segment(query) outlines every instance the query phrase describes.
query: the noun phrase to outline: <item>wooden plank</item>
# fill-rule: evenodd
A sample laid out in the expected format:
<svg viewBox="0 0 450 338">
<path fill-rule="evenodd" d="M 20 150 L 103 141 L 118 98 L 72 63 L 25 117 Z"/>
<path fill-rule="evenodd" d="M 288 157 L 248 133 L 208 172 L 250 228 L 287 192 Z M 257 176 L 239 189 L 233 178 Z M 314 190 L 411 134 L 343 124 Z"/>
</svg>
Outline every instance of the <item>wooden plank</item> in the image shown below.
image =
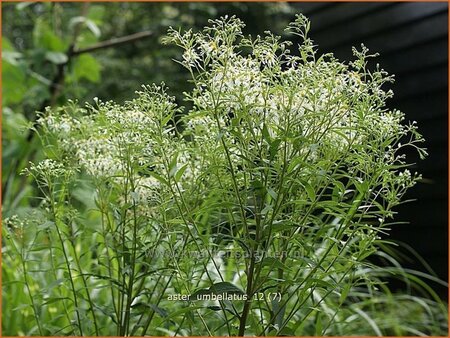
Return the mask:
<svg viewBox="0 0 450 338">
<path fill-rule="evenodd" d="M 435 220 L 430 220 L 420 225 L 413 219 L 409 218 L 405 218 L 404 221 L 409 221 L 409 224 L 397 224 L 392 227 L 392 234 L 396 234 L 396 238 L 400 237 L 408 238 L 407 233 L 404 233 L 410 231 L 409 236 L 411 238 L 424 239 L 430 236 L 435 236 L 438 234 L 442 234 L 446 233 L 446 227 L 438 224 L 434 222 Z M 432 202 L 426 204 L 421 202 L 421 200 L 418 200 L 409 204 L 411 205 L 415 205 L 416 208 L 421 208 L 426 206 L 430 206 Z M 432 253 L 436 248 L 433 246 L 429 246 L 431 247 L 426 248 L 428 252 Z M 440 219 L 441 217 L 446 222 L 446 215 L 440 215 Z M 398 208 L 399 212 L 404 210 L 404 205 L 402 208 Z M 412 227 L 414 230 L 414 234 L 415 235 L 411 234 Z M 441 201 L 440 203 L 445 203 L 445 201 Z M 443 241 L 444 243 L 447 241 Z"/>
<path fill-rule="evenodd" d="M 394 106 L 394 107 L 398 106 L 398 105 L 413 99 L 420 99 L 424 100 L 422 103 L 429 99 L 429 98 L 442 95 L 447 95 L 447 91 L 446 90 L 441 88 L 442 89 L 432 90 L 427 90 L 420 93 L 419 93 L 412 98 L 413 97 L 404 97 L 400 98 L 395 96 L 391 99 L 389 100 L 389 104 Z"/>
<path fill-rule="evenodd" d="M 367 42 L 367 45 L 373 48 L 380 48 L 384 45 L 377 43 L 381 38 L 381 42 L 386 42 L 386 32 L 389 32 L 389 36 L 401 33 L 402 36 L 409 35 L 409 39 L 413 39 L 417 36 L 427 36 L 429 32 L 433 32 L 438 31 L 446 33 L 447 29 L 446 21 L 447 17 L 447 3 L 422 3 L 397 3 L 396 6 L 388 7 L 372 15 L 345 22 L 337 27 L 333 27 L 332 31 L 323 31 L 316 34 L 312 31 L 311 36 L 319 45 L 326 49 L 329 49 L 346 44 L 350 41 L 358 41 Z M 366 40 L 375 35 L 374 42 L 370 43 Z M 423 25 L 427 29 L 419 30 Z M 399 42 L 404 39 L 395 39 Z M 440 18 L 435 20 L 433 16 Z"/>
<path fill-rule="evenodd" d="M 447 13 L 445 12 L 408 26 L 401 27 L 395 30 L 389 31 L 382 34 L 371 37 L 357 37 L 338 46 L 333 47 L 321 48 L 322 51 L 333 51 L 338 58 L 348 59 L 351 54 L 351 46 L 359 47 L 363 43 L 373 52 L 378 52 L 381 54 L 386 54 L 408 48 L 414 48 L 414 46 L 420 45 L 434 39 L 447 38 Z M 318 40 L 319 46 L 324 47 Z"/>
<path fill-rule="evenodd" d="M 427 147 L 432 145 L 435 152 L 440 148 L 437 148 L 438 144 L 445 144 L 447 139 L 447 117 L 445 113 L 438 118 L 431 120 L 421 121 L 419 118 L 418 123 L 420 132 L 424 137 L 426 141 L 426 145 Z M 439 159 L 432 165 L 437 166 L 437 163 L 440 163 Z M 447 163 L 443 163 L 439 165 L 446 167 Z"/>
<path fill-rule="evenodd" d="M 375 12 L 390 6 L 395 6 L 395 4 L 386 2 L 364 3 L 352 3 L 340 3 L 335 7 L 325 9 L 318 13 L 315 13 L 309 17 L 311 21 L 311 28 L 312 34 L 317 34 L 319 32 L 329 28 L 349 21 L 350 20 L 359 19 L 364 16 L 371 15 Z"/>
<path fill-rule="evenodd" d="M 375 60 L 380 64 L 382 68 L 390 72 L 395 73 L 399 77 L 405 73 L 412 73 L 416 71 L 439 65 L 440 64 L 447 65 L 448 57 L 448 44 L 446 39 L 442 38 L 441 39 L 428 41 L 421 45 L 420 46 L 416 45 L 410 48 L 395 52 L 390 54 L 384 53 L 378 58 Z"/>
<path fill-rule="evenodd" d="M 335 7 L 337 5 L 336 3 L 318 2 L 296 2 L 294 3 L 290 3 L 290 5 L 297 8 L 297 11 L 305 15 L 306 16 L 310 17 L 317 13 L 319 13 L 324 10 Z"/>
<path fill-rule="evenodd" d="M 391 88 L 395 91 L 394 92 L 398 99 L 413 97 L 417 95 L 425 95 L 426 93 L 441 90 L 447 90 L 447 75 L 446 68 L 439 66 L 422 71 L 414 72 L 416 73 L 405 74 L 401 77 L 397 77 L 395 82 Z"/>
<path fill-rule="evenodd" d="M 443 90 L 427 95 L 419 95 L 406 99 L 408 100 L 396 101 L 392 100 L 388 102 L 388 107 L 396 108 L 405 113 L 407 119 L 420 121 L 419 128 L 423 121 L 432 120 L 441 116 L 446 116 L 448 104 L 447 101 L 447 93 Z"/>
<path fill-rule="evenodd" d="M 441 245 L 446 245 L 446 239 L 435 235 L 438 234 L 442 234 L 446 233 L 446 227 L 437 226 L 433 219 L 424 223 L 423 222 L 423 226 L 414 227 L 414 233 L 411 232 L 411 228 L 413 224 L 416 225 L 419 223 L 403 224 L 395 225 L 392 232 L 399 236 L 397 237 L 411 238 L 411 239 L 415 238 L 421 242 L 418 247 L 415 247 L 415 249 L 427 250 L 429 252 L 434 252 L 436 244 Z M 416 207 L 420 208 L 427 206 L 419 202 Z M 438 215 L 446 222 L 446 214 L 442 215 Z M 423 216 L 425 219 L 428 215 L 425 212 Z M 438 241 L 435 237 L 439 237 Z M 409 237 L 408 234 L 408 230 L 409 232 Z"/>
<path fill-rule="evenodd" d="M 428 184 L 424 183 L 419 183 L 414 187 L 412 191 L 408 192 L 407 198 L 418 199 L 423 200 L 438 200 L 447 199 L 446 179 L 434 179 L 433 182 Z M 417 171 L 421 173 L 423 177 L 427 177 L 427 175 L 420 167 Z"/>
</svg>

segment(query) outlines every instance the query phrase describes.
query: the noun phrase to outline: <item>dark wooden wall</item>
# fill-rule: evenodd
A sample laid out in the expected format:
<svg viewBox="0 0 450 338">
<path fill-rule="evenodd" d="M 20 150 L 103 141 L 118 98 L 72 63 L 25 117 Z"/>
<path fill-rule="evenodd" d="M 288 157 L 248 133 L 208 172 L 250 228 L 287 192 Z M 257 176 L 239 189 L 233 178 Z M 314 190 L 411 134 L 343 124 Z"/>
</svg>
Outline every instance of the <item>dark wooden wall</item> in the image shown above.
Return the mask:
<svg viewBox="0 0 450 338">
<path fill-rule="evenodd" d="M 448 151 L 447 147 L 448 111 L 448 7 L 447 3 L 426 2 L 385 3 L 299 3 L 291 4 L 311 19 L 311 37 L 319 47 L 319 52 L 333 52 L 340 60 L 348 60 L 352 58 L 351 47 L 364 43 L 370 50 L 381 54 L 377 61 L 386 70 L 397 77 L 393 88 L 395 95 L 388 105 L 403 110 L 408 120 L 416 120 L 420 130 L 426 140 L 429 156 L 425 161 L 419 161 L 414 169 L 423 174 L 425 181 L 413 188 L 408 197 L 418 200 L 398 208 L 397 220 L 406 221 L 410 223 L 393 227 L 390 238 L 402 241 L 413 247 L 431 266 L 442 279 L 447 280 L 448 274 L 448 187 Z M 404 263 L 416 268 L 421 268 L 417 260 Z M 447 295 L 446 289 L 436 286 L 440 294 Z"/>
</svg>

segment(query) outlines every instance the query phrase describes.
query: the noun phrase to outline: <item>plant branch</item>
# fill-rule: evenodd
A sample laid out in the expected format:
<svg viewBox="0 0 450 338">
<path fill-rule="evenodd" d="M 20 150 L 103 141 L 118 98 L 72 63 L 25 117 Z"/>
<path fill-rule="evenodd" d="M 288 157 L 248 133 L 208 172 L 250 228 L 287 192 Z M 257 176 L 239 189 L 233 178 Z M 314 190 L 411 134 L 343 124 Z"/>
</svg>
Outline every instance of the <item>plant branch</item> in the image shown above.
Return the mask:
<svg viewBox="0 0 450 338">
<path fill-rule="evenodd" d="M 72 52 L 72 56 L 76 56 L 85 53 L 93 52 L 98 50 L 116 46 L 132 42 L 146 38 L 152 36 L 154 32 L 148 31 L 144 31 L 125 36 L 104 41 L 98 43 L 88 47 L 75 50 Z"/>
<path fill-rule="evenodd" d="M 78 38 L 81 32 L 82 24 L 80 21 L 74 28 L 71 42 L 66 52 L 67 58 L 66 62 L 58 65 L 56 74 L 50 86 L 50 105 L 54 106 L 59 95 L 61 89 L 64 83 L 65 77 L 66 65 L 70 62 L 74 52 Z M 81 16 L 86 17 L 90 4 L 87 2 L 83 4 L 81 11 Z M 47 101 L 44 101 L 43 106 L 40 111 L 42 111 L 48 103 Z"/>
</svg>

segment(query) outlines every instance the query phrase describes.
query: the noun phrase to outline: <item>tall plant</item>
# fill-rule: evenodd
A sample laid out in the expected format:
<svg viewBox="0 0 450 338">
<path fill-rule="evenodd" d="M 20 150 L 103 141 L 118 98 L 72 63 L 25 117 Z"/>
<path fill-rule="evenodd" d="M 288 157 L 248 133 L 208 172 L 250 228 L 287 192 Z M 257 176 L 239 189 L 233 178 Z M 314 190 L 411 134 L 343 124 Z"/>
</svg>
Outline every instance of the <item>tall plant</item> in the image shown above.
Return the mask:
<svg viewBox="0 0 450 338">
<path fill-rule="evenodd" d="M 50 326 L 41 325 L 44 308 L 30 304 L 41 335 L 54 333 L 56 325 L 65 334 L 140 335 L 153 334 L 188 335 L 301 335 L 346 334 L 350 324 L 362 319 L 371 325 L 366 334 L 389 332 L 393 325 L 384 327 L 361 304 L 367 294 L 378 295 L 379 270 L 367 258 L 380 252 L 381 234 L 387 231 L 395 211 L 405 192 L 421 178 L 410 172 L 402 149 L 412 146 L 423 158 L 426 154 L 415 123 L 405 124 L 403 113 L 386 109 L 385 102 L 393 93 L 383 88 L 393 78 L 380 68 L 367 70 L 368 49 L 354 50 L 355 60 L 346 65 L 329 54 L 318 56 L 308 34 L 310 22 L 300 14 L 287 30 L 303 40 L 294 54 L 290 52 L 291 43 L 269 33 L 252 39 L 242 36 L 243 23 L 234 17 L 215 20 L 201 32 L 170 30 L 166 41 L 184 48 L 181 64 L 191 72 L 193 89 L 184 95 L 193 107 L 187 112 L 177 106 L 163 85 L 144 86 L 135 99 L 121 105 L 97 100 L 83 109 L 74 103 L 42 113 L 38 132 L 46 148 L 48 159 L 27 169 L 42 191 L 41 219 L 33 239 L 19 245 L 17 230 L 7 227 L 3 230 L 13 234 L 7 252 L 11 260 L 19 260 L 23 267 L 21 280 L 26 286 L 31 299 L 37 276 L 30 280 L 28 265 L 37 265 L 60 287 L 40 292 L 44 305 L 59 304 L 64 311 Z M 91 192 L 84 206 L 73 204 L 73 194 L 80 194 L 80 187 Z M 50 260 L 36 263 L 29 258 L 47 254 Z M 436 313 L 430 310 L 425 316 L 437 324 Z M 419 323 L 415 331 L 428 333 Z M 377 304 L 369 308 L 375 317 Z"/>
</svg>

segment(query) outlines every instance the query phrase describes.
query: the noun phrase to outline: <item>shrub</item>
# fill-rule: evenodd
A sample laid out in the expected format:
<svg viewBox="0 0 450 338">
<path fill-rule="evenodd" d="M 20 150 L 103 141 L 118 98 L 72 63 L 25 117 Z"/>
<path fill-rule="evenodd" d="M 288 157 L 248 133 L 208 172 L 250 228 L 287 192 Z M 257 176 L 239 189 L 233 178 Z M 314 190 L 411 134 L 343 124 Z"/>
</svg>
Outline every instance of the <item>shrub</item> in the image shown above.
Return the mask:
<svg viewBox="0 0 450 338">
<path fill-rule="evenodd" d="M 310 22 L 301 15 L 287 29 L 303 40 L 294 53 L 290 53 L 291 43 L 269 33 L 263 37 L 249 38 L 242 36 L 243 23 L 235 17 L 211 21 L 211 25 L 200 32 L 170 30 L 166 41 L 184 49 L 180 63 L 191 72 L 193 89 L 184 95 L 191 109 L 179 107 L 164 85 L 144 86 L 134 99 L 122 105 L 98 100 L 84 108 L 75 103 L 42 113 L 38 130 L 48 157 L 27 170 L 43 193 L 40 208 L 26 220 L 9 219 L 4 229 L 8 242 L 5 260 L 22 268 L 4 276 L 9 293 L 14 289 L 14 281 L 25 284 L 25 290 L 17 289 L 23 299 L 22 317 L 34 316 L 36 325 L 28 326 L 27 334 L 124 335 L 245 335 L 440 334 L 445 330 L 439 323 L 446 311 L 442 302 L 409 295 L 391 294 L 380 278 L 394 270 L 377 267 L 367 259 L 375 255 L 385 255 L 380 246 L 404 193 L 421 178 L 409 171 L 403 148 L 414 147 L 422 158 L 426 155 L 416 123 L 405 124 L 403 112 L 387 110 L 384 102 L 393 95 L 383 87 L 394 79 L 377 66 L 373 72 L 367 68 L 368 59 L 373 57 L 364 46 L 354 50 L 355 59 L 346 65 L 329 54 L 318 56 L 308 33 Z M 403 313 L 394 312 L 395 319 L 383 317 L 383 307 L 396 308 L 398 301 L 408 305 Z M 402 324 L 414 312 L 422 319 L 414 323 Z"/>
</svg>

